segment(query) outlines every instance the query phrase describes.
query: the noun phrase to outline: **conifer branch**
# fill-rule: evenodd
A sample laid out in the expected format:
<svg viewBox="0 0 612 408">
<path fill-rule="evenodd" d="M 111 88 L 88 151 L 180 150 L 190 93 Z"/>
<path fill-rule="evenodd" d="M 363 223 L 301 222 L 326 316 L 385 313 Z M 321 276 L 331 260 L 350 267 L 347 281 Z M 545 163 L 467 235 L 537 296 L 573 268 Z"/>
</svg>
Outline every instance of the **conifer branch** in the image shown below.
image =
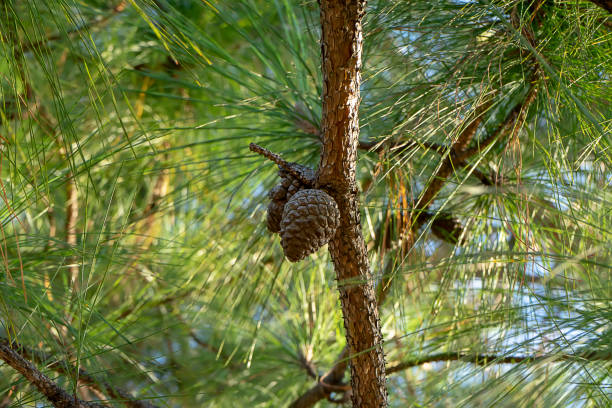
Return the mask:
<svg viewBox="0 0 612 408">
<path fill-rule="evenodd" d="M 559 354 L 528 356 L 517 356 L 511 355 L 507 356 L 501 355 L 472 353 L 452 352 L 442 352 L 421 358 L 409 359 L 394 365 L 387 366 L 387 372 L 391 374 L 428 363 L 458 361 L 483 366 L 487 366 L 499 364 L 511 364 L 530 363 L 572 361 L 591 361 L 589 362 L 598 361 L 610 360 L 612 356 L 593 352 L 578 354 Z"/>
<path fill-rule="evenodd" d="M 83 401 L 68 393 L 60 387 L 48 377 L 37 369 L 34 364 L 24 358 L 21 354 L 14 350 L 11 343 L 4 339 L 0 340 L 0 358 L 21 374 L 42 394 L 57 408 L 104 408 L 104 405 L 96 403 Z"/>
<path fill-rule="evenodd" d="M 55 361 L 51 363 L 46 362 L 53 360 L 50 356 L 44 353 L 31 350 L 15 342 L 10 342 L 4 338 L 0 338 L 0 357 L 10 365 L 25 376 L 34 385 L 52 402 L 51 396 L 55 395 L 55 391 L 60 391 L 65 392 L 43 374 L 34 367 L 30 360 L 41 364 L 46 364 L 46 367 L 55 371 L 60 374 L 73 377 L 76 370 L 67 361 Z M 84 369 L 79 369 L 77 377 L 78 382 L 88 387 L 105 394 L 131 408 L 156 408 L 156 406 L 146 401 L 135 399 L 129 392 L 118 387 L 113 386 L 107 382 L 98 380 Z M 75 400 L 83 405 L 55 405 L 63 407 L 78 407 L 82 406 L 87 407 L 103 407 L 103 405 L 95 403 L 91 403 Z M 12 364 L 5 357 L 4 353 L 21 368 L 33 374 L 30 376 L 26 375 L 23 371 Z M 40 378 L 43 379 L 40 383 L 43 389 L 33 381 Z M 66 393 L 69 398 L 75 399 Z"/>
</svg>

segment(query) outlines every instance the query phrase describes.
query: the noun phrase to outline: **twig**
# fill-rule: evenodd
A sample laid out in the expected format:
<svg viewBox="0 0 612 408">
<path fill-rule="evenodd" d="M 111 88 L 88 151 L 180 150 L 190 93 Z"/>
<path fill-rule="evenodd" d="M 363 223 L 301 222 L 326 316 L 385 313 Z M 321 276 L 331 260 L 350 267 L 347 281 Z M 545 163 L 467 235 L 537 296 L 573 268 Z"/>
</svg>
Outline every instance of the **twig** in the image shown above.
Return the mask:
<svg viewBox="0 0 612 408">
<path fill-rule="evenodd" d="M 503 356 L 488 354 L 453 352 L 443 352 L 419 358 L 409 359 L 394 365 L 387 366 L 387 373 L 392 374 L 428 363 L 448 361 L 459 361 L 484 366 L 495 364 L 517 364 L 525 362 L 535 363 L 547 361 L 551 362 L 568 361 L 596 361 L 611 360 L 612 356 L 593 352 L 578 354 L 541 355 L 535 356 Z M 344 371 L 347 365 L 345 361 L 340 360 L 325 376 L 321 377 L 315 385 L 291 404 L 290 408 L 303 408 L 310 407 L 322 399 L 329 398 L 330 392 L 350 392 L 350 385 L 341 383 Z M 346 359 L 346 347 L 340 356 Z M 347 400 L 346 396 L 341 399 L 330 402 L 338 402 Z"/>
<path fill-rule="evenodd" d="M 517 104 L 506 116 L 506 117 L 491 134 L 486 137 L 475 146 L 466 149 L 460 152 L 456 155 L 455 160 L 462 165 L 466 165 L 465 161 L 483 150 L 484 150 L 509 130 L 512 130 L 512 137 L 516 134 L 520 128 L 519 124 L 521 124 L 526 115 L 529 106 L 534 101 L 537 94 L 537 87 L 535 83 L 537 80 L 537 74 L 534 74 L 529 80 L 530 84 L 529 89 L 524 99 Z"/>
<path fill-rule="evenodd" d="M 79 211 L 78 200 L 78 192 L 75 179 L 71 171 L 69 171 L 67 175 L 66 188 L 66 207 L 65 238 L 70 250 L 76 249 L 77 245 L 77 223 Z M 71 283 L 74 288 L 78 287 L 79 266 L 76 257 L 72 257 L 70 261 L 69 268 Z M 69 160 L 68 155 L 64 154 L 65 159 Z M 65 149 L 60 148 L 60 153 Z"/>
<path fill-rule="evenodd" d="M 482 121 L 484 113 L 490 108 L 492 101 L 488 100 L 476 107 L 475 111 L 474 116 L 463 131 L 460 134 L 452 146 L 453 152 L 460 152 L 466 149 L 472 140 L 476 133 Z"/>
<path fill-rule="evenodd" d="M 289 405 L 290 408 L 302 408 L 311 407 L 319 401 L 329 396 L 332 391 L 330 388 L 336 386 L 347 387 L 347 384 L 341 383 L 349 363 L 348 353 L 348 349 L 346 346 L 339 356 L 338 360 L 332 368 L 318 380 L 316 384 Z M 348 391 L 345 387 L 342 391 Z M 347 389 L 351 389 L 349 385 Z"/>
<path fill-rule="evenodd" d="M 416 205 L 415 212 L 415 229 L 422 224 L 417 223 L 419 214 L 429 207 L 433 198 L 442 188 L 446 181 L 447 177 L 451 174 L 458 162 L 463 161 L 460 158 L 465 146 L 473 137 L 483 119 L 483 113 L 490 104 L 490 102 L 486 102 L 476 108 L 476 116 L 463 131 L 452 145 L 450 154 L 445 158 L 430 182 L 422 193 L 420 198 Z"/>
<path fill-rule="evenodd" d="M 306 356 L 301 352 L 299 354 L 299 360 L 301 365 L 305 370 L 310 378 L 317 380 L 318 376 L 317 371 L 315 366 L 311 359 Z"/>
</svg>

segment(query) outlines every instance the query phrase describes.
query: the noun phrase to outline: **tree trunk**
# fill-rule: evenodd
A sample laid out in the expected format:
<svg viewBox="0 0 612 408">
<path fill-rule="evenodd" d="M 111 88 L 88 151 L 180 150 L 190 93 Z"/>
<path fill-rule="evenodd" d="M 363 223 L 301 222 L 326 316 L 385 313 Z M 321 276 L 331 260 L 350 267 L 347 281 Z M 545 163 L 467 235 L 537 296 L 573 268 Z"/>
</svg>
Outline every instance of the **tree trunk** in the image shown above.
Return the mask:
<svg viewBox="0 0 612 408">
<path fill-rule="evenodd" d="M 362 30 L 361 21 L 365 11 L 366 0 L 321 0 L 323 99 L 322 130 L 323 134 L 323 144 L 316 184 L 331 194 L 337 202 L 340 211 L 341 223 L 329 247 L 337 276 L 343 312 L 347 343 L 350 351 L 352 402 L 355 407 L 383 407 L 387 405 L 385 365 L 376 299 L 364 240 L 362 236 L 358 195 L 355 179 L 356 157 L 359 129 L 358 115 L 362 41 Z"/>
</svg>

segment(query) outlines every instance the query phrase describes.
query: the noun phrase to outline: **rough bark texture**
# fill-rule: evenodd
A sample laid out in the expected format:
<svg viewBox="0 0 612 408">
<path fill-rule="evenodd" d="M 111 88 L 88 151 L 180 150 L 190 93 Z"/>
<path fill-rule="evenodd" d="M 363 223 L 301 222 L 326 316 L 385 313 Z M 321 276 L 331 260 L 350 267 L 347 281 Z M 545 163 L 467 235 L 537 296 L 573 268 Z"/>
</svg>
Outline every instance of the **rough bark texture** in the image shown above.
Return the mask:
<svg viewBox="0 0 612 408">
<path fill-rule="evenodd" d="M 39 351 L 32 350 L 16 342 L 9 342 L 7 338 L 0 337 L 0 358 L 8 362 L 7 358 L 14 363 L 8 363 L 22 374 L 25 372 L 31 373 L 25 378 L 47 378 L 37 370 L 33 363 L 42 364 L 48 369 L 67 376 L 74 377 L 76 369 L 68 361 L 54 360 L 51 356 Z M 156 406 L 147 401 L 138 400 L 133 397 L 130 392 L 119 387 L 115 387 L 105 381 L 100 381 L 83 369 L 78 369 L 78 384 L 83 385 L 94 391 L 102 398 L 99 399 L 105 399 L 103 394 L 104 392 L 112 398 L 130 408 L 156 408 Z M 49 380 L 43 383 L 45 390 L 57 390 L 61 393 L 63 390 Z M 94 403 L 76 400 L 71 396 L 66 393 L 70 401 L 79 403 L 85 406 L 101 406 L 103 405 Z M 49 397 L 48 393 L 42 392 L 47 397 Z M 38 387 L 37 383 L 33 384 Z"/>
<path fill-rule="evenodd" d="M 338 281 L 350 358 L 353 407 L 383 407 L 387 405 L 385 365 L 377 306 L 365 245 L 361 230 L 360 212 L 355 177 L 357 147 L 359 132 L 358 112 L 362 42 L 361 20 L 365 12 L 366 0 L 321 0 L 323 96 L 323 111 L 322 122 L 323 144 L 317 180 L 317 185 L 327 191 L 337 202 L 340 212 L 340 226 L 329 245 Z"/>
<path fill-rule="evenodd" d="M 28 382 L 37 388 L 39 392 L 45 396 L 56 408 L 104 408 L 104 405 L 91 402 L 82 401 L 69 394 L 36 368 L 32 363 L 25 359 L 18 353 L 12 349 L 10 343 L 3 340 L 0 343 L 0 358 L 26 378 Z"/>
</svg>

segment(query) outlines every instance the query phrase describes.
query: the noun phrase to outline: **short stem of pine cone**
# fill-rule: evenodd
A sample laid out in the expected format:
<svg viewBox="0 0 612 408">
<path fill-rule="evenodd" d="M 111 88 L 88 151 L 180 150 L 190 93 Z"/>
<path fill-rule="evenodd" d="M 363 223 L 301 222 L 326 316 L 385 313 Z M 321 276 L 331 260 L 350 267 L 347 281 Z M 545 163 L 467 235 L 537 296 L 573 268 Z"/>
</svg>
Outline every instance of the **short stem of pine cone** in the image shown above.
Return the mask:
<svg viewBox="0 0 612 408">
<path fill-rule="evenodd" d="M 250 150 L 263 156 L 277 164 L 279 167 L 284 169 L 301 182 L 306 185 L 310 185 L 312 181 L 305 178 L 302 173 L 295 168 L 295 163 L 288 162 L 275 153 L 254 143 L 250 143 L 249 148 Z"/>
</svg>

